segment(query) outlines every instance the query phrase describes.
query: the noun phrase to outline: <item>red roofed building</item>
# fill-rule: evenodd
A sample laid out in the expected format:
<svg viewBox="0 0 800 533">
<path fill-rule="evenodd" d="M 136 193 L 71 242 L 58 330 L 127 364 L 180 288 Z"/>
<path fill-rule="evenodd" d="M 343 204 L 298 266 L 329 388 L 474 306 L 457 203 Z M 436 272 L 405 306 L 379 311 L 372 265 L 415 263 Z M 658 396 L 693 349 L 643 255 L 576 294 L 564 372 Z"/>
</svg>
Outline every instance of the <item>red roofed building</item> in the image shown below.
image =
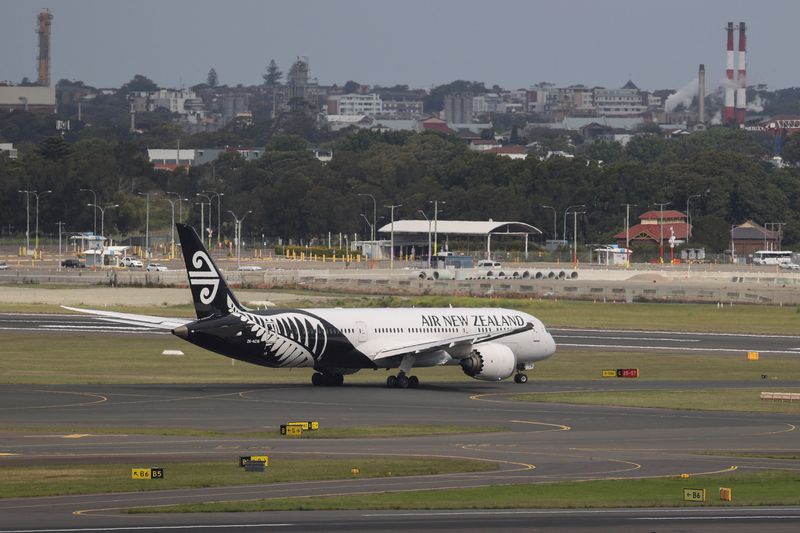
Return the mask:
<svg viewBox="0 0 800 533">
<path fill-rule="evenodd" d="M 437 117 L 432 116 L 425 119 L 420 122 L 421 130 L 424 131 L 432 131 L 444 133 L 451 133 L 452 131 L 448 126 L 446 121 L 441 119 Z"/>
<path fill-rule="evenodd" d="M 656 211 L 647 212 L 639 216 L 640 222 L 629 229 L 627 236 L 630 242 L 631 247 L 635 247 L 637 244 L 652 243 L 658 244 L 663 242 L 666 247 L 670 238 L 674 236 L 674 240 L 685 242 L 686 238 L 691 235 L 693 225 L 686 223 L 686 214 L 674 210 Z M 624 246 L 626 242 L 626 233 L 622 231 L 614 236 L 620 246 Z"/>
<path fill-rule="evenodd" d="M 525 147 L 516 145 L 508 145 L 504 146 L 496 147 L 483 151 L 487 153 L 511 158 L 512 159 L 526 159 L 527 155 L 527 150 Z"/>
</svg>

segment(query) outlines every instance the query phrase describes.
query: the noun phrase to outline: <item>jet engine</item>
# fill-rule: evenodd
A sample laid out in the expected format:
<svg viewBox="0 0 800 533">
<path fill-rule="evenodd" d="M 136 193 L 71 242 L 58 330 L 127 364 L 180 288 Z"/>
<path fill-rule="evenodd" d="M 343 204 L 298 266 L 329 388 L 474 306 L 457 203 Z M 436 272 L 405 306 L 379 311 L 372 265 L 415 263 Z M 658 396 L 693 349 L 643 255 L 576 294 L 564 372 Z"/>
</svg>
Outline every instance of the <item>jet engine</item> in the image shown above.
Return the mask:
<svg viewBox="0 0 800 533">
<path fill-rule="evenodd" d="M 510 376 L 514 373 L 516 366 L 516 357 L 512 350 L 503 344 L 491 343 L 478 345 L 468 357 L 461 359 L 460 364 L 465 374 L 476 379 L 486 381 L 500 381 Z"/>
</svg>

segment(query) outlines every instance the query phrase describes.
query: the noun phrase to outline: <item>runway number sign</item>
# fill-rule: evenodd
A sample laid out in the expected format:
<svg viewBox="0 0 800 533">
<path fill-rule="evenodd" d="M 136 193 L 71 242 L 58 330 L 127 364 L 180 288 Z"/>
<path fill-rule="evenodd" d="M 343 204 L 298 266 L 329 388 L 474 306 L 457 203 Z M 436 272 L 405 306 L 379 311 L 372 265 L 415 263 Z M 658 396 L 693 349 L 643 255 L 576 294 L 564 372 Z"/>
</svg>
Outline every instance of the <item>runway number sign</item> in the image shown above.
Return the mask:
<svg viewBox="0 0 800 533">
<path fill-rule="evenodd" d="M 150 468 L 131 468 L 131 478 L 135 480 L 150 479 L 161 479 L 164 477 L 163 468 L 157 467 Z"/>
<path fill-rule="evenodd" d="M 684 501 L 695 502 L 706 502 L 706 489 L 688 488 L 684 488 L 683 491 L 684 496 L 683 499 Z"/>
</svg>

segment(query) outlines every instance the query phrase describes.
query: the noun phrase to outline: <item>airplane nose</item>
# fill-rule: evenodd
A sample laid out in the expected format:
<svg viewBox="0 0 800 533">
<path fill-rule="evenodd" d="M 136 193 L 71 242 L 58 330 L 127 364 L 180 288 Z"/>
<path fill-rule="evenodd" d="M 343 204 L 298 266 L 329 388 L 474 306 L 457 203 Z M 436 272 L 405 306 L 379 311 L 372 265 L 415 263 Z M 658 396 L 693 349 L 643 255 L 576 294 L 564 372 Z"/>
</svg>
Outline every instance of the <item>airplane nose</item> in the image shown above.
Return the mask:
<svg viewBox="0 0 800 533">
<path fill-rule="evenodd" d="M 179 337 L 183 339 L 187 339 L 188 337 L 188 328 L 185 326 L 180 326 L 172 330 L 172 334 Z"/>
</svg>

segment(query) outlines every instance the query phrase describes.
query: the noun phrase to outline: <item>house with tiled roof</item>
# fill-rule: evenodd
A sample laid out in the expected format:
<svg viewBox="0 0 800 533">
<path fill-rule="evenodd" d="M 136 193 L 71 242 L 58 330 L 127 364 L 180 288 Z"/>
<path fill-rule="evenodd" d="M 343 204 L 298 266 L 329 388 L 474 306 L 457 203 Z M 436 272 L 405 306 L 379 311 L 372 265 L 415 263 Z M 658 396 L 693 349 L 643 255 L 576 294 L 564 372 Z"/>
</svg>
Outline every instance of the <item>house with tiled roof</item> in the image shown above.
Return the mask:
<svg viewBox="0 0 800 533">
<path fill-rule="evenodd" d="M 653 210 L 640 215 L 640 222 L 628 229 L 627 239 L 632 247 L 647 243 L 656 244 L 669 242 L 670 238 L 674 237 L 675 241 L 685 242 L 686 238 L 691 235 L 692 225 L 687 222 L 687 215 L 677 210 Z M 626 231 L 615 234 L 614 239 L 623 247 L 626 242 Z"/>
</svg>

